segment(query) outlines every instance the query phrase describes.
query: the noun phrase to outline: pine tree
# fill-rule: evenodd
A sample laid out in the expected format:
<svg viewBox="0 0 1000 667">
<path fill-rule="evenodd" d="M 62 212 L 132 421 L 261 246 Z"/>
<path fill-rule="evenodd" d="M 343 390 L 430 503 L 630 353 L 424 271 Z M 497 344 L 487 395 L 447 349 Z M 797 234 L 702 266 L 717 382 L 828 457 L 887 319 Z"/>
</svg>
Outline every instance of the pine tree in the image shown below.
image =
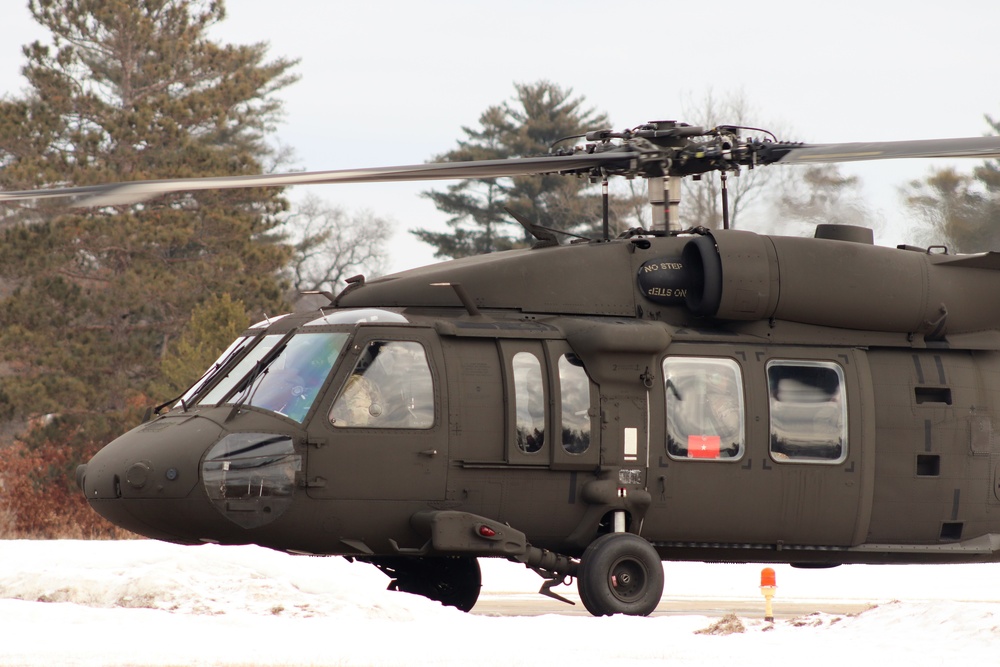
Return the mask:
<svg viewBox="0 0 1000 667">
<path fill-rule="evenodd" d="M 221 352 L 250 325 L 245 306 L 241 301 L 232 299 L 228 293 L 218 296 L 212 296 L 195 308 L 188 323 L 182 331 L 176 342 L 164 357 L 161 366 L 164 386 L 158 393 L 166 400 L 177 395 L 187 388 L 215 362 Z"/>
<path fill-rule="evenodd" d="M 945 243 L 953 250 L 959 252 L 975 252 L 990 249 L 995 233 L 987 224 L 988 198 L 977 186 L 976 179 L 971 175 L 950 167 L 933 170 L 925 179 L 911 181 L 903 192 L 906 205 L 928 229 L 927 237 L 931 244 Z"/>
<path fill-rule="evenodd" d="M 994 233 L 992 233 L 989 246 L 981 249 L 986 250 L 1000 250 L 1000 222 L 1000 159 L 990 159 L 974 169 L 974 176 L 984 189 L 986 194 L 986 202 L 983 213 L 984 217 L 983 224 Z M 985 113 L 984 118 L 989 126 L 992 134 L 996 135 L 1000 134 L 1000 119 L 996 119 Z"/>
<path fill-rule="evenodd" d="M 539 225 L 581 233 L 592 232 L 601 226 L 601 199 L 587 181 L 559 175 L 543 175 L 493 179 L 466 179 L 443 190 L 433 190 L 423 193 L 443 212 L 451 216 L 447 223 L 453 231 L 444 233 L 420 229 L 411 231 L 417 237 L 436 248 L 435 257 L 454 258 L 503 250 L 528 244 L 531 240 L 504 209 Z M 609 126 L 606 115 L 584 107 L 584 98 L 572 96 L 572 92 L 546 80 L 531 84 L 515 84 L 516 95 L 513 101 L 491 106 L 480 115 L 478 128 L 463 127 L 464 138 L 459 140 L 457 148 L 435 157 L 433 161 L 457 161 L 495 159 L 544 155 L 557 140 Z"/>
<path fill-rule="evenodd" d="M 1000 197 L 1000 160 L 996 159 L 985 160 L 983 164 L 975 168 L 974 173 L 977 180 L 981 182 L 989 193 L 995 197 Z M 984 117 L 987 123 L 990 127 L 991 133 L 995 135 L 1000 135 L 1000 119 L 996 119 L 986 113 Z"/>
<path fill-rule="evenodd" d="M 856 176 L 844 176 L 837 164 L 818 164 L 797 169 L 794 179 L 788 178 L 775 201 L 777 227 L 784 233 L 794 232 L 807 236 L 813 235 L 817 224 L 846 224 L 875 227 L 878 221 L 864 204 L 860 189 L 860 179 Z"/>
<path fill-rule="evenodd" d="M 276 190 L 230 190 L 169 195 L 137 205 L 69 210 L 54 204 L 0 208 L 0 356 L 6 418 L 24 421 L 54 413 L 57 425 L 78 434 L 73 446 L 83 451 L 92 441 L 107 440 L 136 418 L 161 379 L 163 359 L 198 306 L 214 295 L 233 294 L 253 313 L 280 311 L 285 287 L 279 275 L 291 255 L 275 230 L 286 202 Z M 260 173 L 272 156 L 265 139 L 282 109 L 274 93 L 295 79 L 288 73 L 295 63 L 284 59 L 266 60 L 266 45 L 224 46 L 207 39 L 208 28 L 225 17 L 223 3 L 188 0 L 31 0 L 29 7 L 36 20 L 52 32 L 52 44 L 33 43 L 24 49 L 29 90 L 22 98 L 0 100 L 0 187 L 8 190 L 129 180 Z"/>
<path fill-rule="evenodd" d="M 975 167 L 971 174 L 949 167 L 933 169 L 925 178 L 912 181 L 901 191 L 905 205 L 927 226 L 926 238 L 930 244 L 946 244 L 954 251 L 968 253 L 1000 250 L 1000 160 L 990 159 Z M 993 134 L 1000 134 L 1000 121 L 987 114 L 984 117 Z"/>
</svg>

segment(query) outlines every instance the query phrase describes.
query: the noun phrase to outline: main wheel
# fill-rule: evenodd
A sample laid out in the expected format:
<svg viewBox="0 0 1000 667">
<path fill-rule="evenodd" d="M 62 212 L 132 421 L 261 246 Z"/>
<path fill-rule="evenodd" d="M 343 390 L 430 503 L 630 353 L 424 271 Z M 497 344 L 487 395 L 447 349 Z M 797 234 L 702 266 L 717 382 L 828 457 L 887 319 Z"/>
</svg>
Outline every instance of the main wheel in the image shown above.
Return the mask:
<svg viewBox="0 0 1000 667">
<path fill-rule="evenodd" d="M 610 533 L 599 538 L 589 545 L 582 556 L 577 576 L 579 594 L 584 605 L 590 613 L 596 616 L 619 614 L 646 616 L 654 610 L 661 598 L 664 584 L 663 568 L 659 556 L 647 540 L 629 533 Z"/>
<path fill-rule="evenodd" d="M 420 557 L 392 559 L 392 563 L 384 562 L 378 567 L 394 578 L 390 583 L 389 589 L 423 596 L 447 606 L 452 606 L 466 612 L 470 611 L 476 604 L 481 590 L 481 571 L 477 558 L 464 557 Z"/>
</svg>

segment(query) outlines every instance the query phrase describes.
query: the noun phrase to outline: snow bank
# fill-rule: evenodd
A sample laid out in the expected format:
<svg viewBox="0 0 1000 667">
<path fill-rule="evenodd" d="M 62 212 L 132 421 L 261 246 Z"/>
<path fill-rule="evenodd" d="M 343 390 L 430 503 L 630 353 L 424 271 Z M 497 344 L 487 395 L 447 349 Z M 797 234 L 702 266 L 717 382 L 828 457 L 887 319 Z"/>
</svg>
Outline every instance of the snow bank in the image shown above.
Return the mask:
<svg viewBox="0 0 1000 667">
<path fill-rule="evenodd" d="M 721 619 L 700 614 L 670 614 L 645 618 L 556 615 L 499 618 L 459 612 L 418 597 L 385 591 L 387 579 L 372 567 L 335 558 L 291 556 L 256 547 L 182 547 L 140 540 L 121 542 L 25 541 L 0 542 L 0 664 L 7 665 L 471 665 L 506 667 L 521 665 L 713 665 L 738 659 L 744 667 L 805 660 L 811 665 L 876 664 L 938 665 L 945 660 L 979 660 L 992 665 L 1000 635 L 1000 593 L 995 586 L 998 565 L 942 566 L 853 566 L 827 570 L 801 571 L 779 566 L 777 610 L 783 601 L 846 600 L 874 605 L 860 615 L 810 614 L 769 624 L 756 614 Z M 666 563 L 666 600 L 759 600 L 759 566 Z M 483 600 L 534 594 L 540 579 L 522 567 L 501 561 L 485 561 Z"/>
</svg>

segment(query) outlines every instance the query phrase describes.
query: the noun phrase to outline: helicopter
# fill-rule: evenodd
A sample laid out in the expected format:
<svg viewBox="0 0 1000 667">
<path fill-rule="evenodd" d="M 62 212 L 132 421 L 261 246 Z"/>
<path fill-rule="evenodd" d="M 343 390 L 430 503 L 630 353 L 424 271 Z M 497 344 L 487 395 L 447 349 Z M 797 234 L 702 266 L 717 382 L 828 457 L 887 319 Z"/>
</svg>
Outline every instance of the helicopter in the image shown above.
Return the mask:
<svg viewBox="0 0 1000 667">
<path fill-rule="evenodd" d="M 356 276 L 317 310 L 269 318 L 249 327 L 183 395 L 152 410 L 143 423 L 108 444 L 77 471 L 77 482 L 92 508 L 117 525 L 147 537 L 183 544 L 255 544 L 295 554 L 336 555 L 373 565 L 391 578 L 389 587 L 470 611 L 483 583 L 478 558 L 504 558 L 524 565 L 542 577 L 540 593 L 570 603 L 552 587 L 573 582 L 591 615 L 649 615 L 664 594 L 663 560 L 760 562 L 819 569 L 843 564 L 988 562 L 1000 560 L 1000 444 L 992 426 L 1000 411 L 1000 253 L 953 255 L 938 248 L 876 246 L 870 228 L 820 224 L 812 238 L 770 236 L 729 228 L 725 189 L 722 229 L 680 229 L 676 216 L 682 178 L 774 165 L 917 157 L 1000 157 L 1000 137 L 807 145 L 745 136 L 739 126 L 699 127 L 659 120 L 623 131 L 598 130 L 547 156 L 304 173 L 144 182 L 0 193 L 0 202 L 60 197 L 77 206 L 117 206 L 176 191 L 303 184 L 477 178 L 556 172 L 605 184 L 611 176 L 647 179 L 653 214 L 652 229 L 633 229 L 604 238 L 560 241 L 556 231 L 519 219 L 536 240 L 533 247 L 443 262 L 374 279 Z"/>
</svg>

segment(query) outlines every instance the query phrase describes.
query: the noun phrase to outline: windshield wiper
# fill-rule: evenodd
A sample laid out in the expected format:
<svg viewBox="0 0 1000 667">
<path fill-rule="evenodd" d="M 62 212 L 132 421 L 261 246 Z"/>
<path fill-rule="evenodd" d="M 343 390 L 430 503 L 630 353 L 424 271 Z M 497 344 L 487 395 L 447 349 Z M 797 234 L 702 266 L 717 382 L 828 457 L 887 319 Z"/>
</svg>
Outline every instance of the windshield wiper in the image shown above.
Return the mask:
<svg viewBox="0 0 1000 667">
<path fill-rule="evenodd" d="M 228 355 L 211 366 L 196 380 L 184 389 L 182 393 L 154 407 L 152 413 L 158 415 L 163 408 L 180 401 L 183 411 L 188 412 L 189 402 L 184 400 L 184 396 L 194 387 L 199 388 L 192 394 L 191 399 L 196 399 L 206 390 L 223 368 L 227 368 L 230 364 L 242 351 L 246 350 L 253 339 L 248 337 L 242 344 L 234 348 Z"/>
<path fill-rule="evenodd" d="M 294 332 L 290 332 L 278 344 L 256 363 L 251 371 L 235 389 L 230 393 L 229 398 L 239 395 L 224 423 L 229 422 L 239 411 L 242 406 L 252 397 L 258 379 L 266 374 L 269 367 L 287 348 L 288 342 Z"/>
</svg>

